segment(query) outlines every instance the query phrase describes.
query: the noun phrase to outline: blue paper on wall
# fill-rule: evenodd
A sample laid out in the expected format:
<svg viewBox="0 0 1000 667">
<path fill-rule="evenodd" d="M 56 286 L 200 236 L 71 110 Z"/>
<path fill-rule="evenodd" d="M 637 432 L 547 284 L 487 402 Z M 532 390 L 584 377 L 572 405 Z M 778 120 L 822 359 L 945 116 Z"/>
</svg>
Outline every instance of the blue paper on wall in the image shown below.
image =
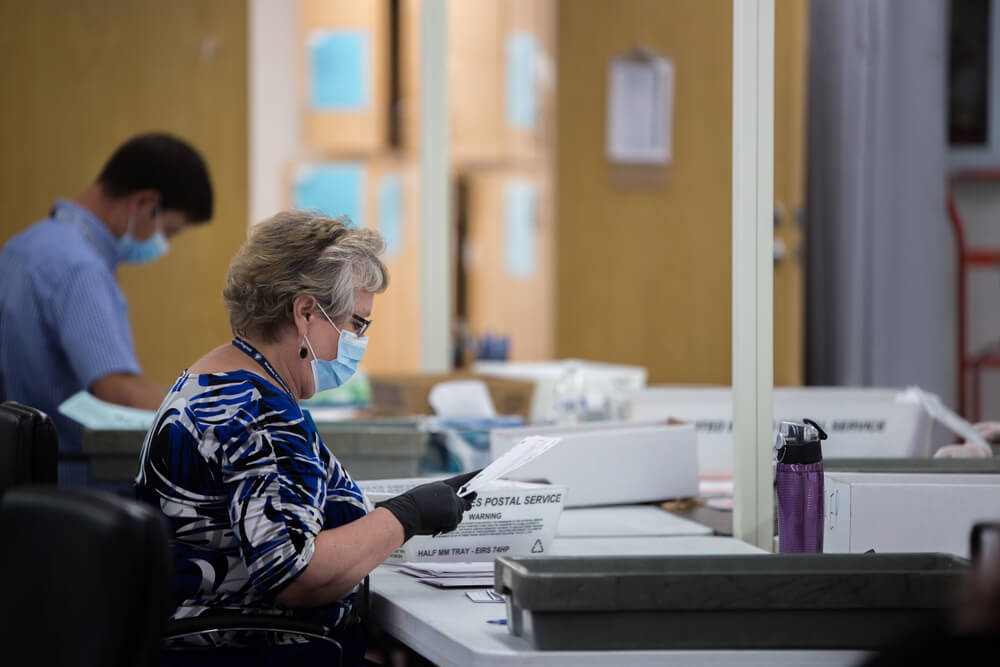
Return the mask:
<svg viewBox="0 0 1000 667">
<path fill-rule="evenodd" d="M 388 173 L 383 176 L 378 186 L 377 196 L 378 212 L 378 228 L 386 242 L 386 256 L 391 257 L 397 255 L 402 247 L 403 237 L 402 179 L 398 173 Z"/>
<path fill-rule="evenodd" d="M 369 61 L 370 37 L 365 30 L 315 30 L 310 33 L 308 42 L 310 69 L 309 98 L 313 109 L 327 111 L 362 111 L 370 106 L 370 65 Z"/>
<path fill-rule="evenodd" d="M 537 206 L 538 194 L 536 186 L 528 181 L 513 180 L 508 183 L 505 194 L 505 268 L 508 273 L 519 278 L 529 278 L 535 275 L 537 267 Z"/>
<path fill-rule="evenodd" d="M 537 103 L 535 79 L 535 66 L 537 54 L 537 43 L 534 36 L 528 33 L 514 32 L 507 37 L 505 48 L 505 100 L 507 123 L 512 127 L 524 130 L 535 129 L 537 122 Z"/>
<path fill-rule="evenodd" d="M 365 223 L 364 215 L 365 169 L 361 163 L 346 162 L 342 163 L 318 164 L 301 167 L 297 173 L 294 184 L 293 207 L 301 209 L 314 210 L 333 217 L 344 215 L 348 216 L 356 227 L 364 227 Z"/>
</svg>

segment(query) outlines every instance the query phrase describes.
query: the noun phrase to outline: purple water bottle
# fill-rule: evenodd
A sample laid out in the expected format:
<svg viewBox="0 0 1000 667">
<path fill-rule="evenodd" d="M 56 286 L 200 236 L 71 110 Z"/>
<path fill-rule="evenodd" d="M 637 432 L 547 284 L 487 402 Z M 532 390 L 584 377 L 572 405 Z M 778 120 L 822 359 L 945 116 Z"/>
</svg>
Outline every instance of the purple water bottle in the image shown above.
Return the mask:
<svg viewBox="0 0 1000 667">
<path fill-rule="evenodd" d="M 775 445 L 777 462 L 776 467 L 776 488 L 777 492 L 779 553 L 819 553 L 823 551 L 824 497 L 822 453 L 821 441 L 828 437 L 821 427 L 812 420 L 804 419 L 803 423 L 786 421 L 780 423 Z"/>
</svg>

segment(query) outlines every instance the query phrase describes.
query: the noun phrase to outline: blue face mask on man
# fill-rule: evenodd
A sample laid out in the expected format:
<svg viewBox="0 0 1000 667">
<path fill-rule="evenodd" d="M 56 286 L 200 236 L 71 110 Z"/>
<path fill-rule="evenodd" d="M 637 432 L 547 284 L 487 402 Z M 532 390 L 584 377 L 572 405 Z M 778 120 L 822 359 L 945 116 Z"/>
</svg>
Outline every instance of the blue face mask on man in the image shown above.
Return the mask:
<svg viewBox="0 0 1000 667">
<path fill-rule="evenodd" d="M 135 220 L 134 216 L 130 216 L 127 232 L 118 241 L 123 261 L 134 264 L 144 264 L 162 257 L 169 248 L 169 242 L 164 233 L 159 211 L 158 209 L 155 214 L 156 220 L 156 231 L 149 238 L 140 241 L 135 239 L 132 234 Z"/>
<path fill-rule="evenodd" d="M 354 332 L 339 329 L 328 316 L 323 308 L 317 304 L 326 319 L 339 333 L 337 358 L 331 361 L 322 360 L 317 357 L 307 337 L 303 337 L 314 359 L 310 362 L 314 381 L 315 393 L 341 386 L 354 375 L 364 355 L 368 342 L 368 337 L 359 337 Z"/>
</svg>

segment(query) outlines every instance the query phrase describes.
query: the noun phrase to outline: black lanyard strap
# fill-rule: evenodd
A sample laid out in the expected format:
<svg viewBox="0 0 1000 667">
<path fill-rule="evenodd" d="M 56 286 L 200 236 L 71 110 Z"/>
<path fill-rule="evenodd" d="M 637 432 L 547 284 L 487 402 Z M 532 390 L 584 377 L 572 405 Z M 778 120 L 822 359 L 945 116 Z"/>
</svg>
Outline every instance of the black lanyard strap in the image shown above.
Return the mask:
<svg viewBox="0 0 1000 667">
<path fill-rule="evenodd" d="M 232 343 L 235 347 L 246 354 L 265 369 L 294 400 L 294 395 L 290 390 L 283 380 L 270 363 L 258 350 L 249 343 L 238 337 L 234 337 Z"/>
</svg>

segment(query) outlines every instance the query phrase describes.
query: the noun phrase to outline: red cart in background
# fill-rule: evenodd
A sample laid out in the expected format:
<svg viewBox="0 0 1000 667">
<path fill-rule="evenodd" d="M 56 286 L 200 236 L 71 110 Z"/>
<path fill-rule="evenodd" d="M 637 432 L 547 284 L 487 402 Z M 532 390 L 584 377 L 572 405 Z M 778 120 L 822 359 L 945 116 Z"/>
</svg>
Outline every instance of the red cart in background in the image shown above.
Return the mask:
<svg viewBox="0 0 1000 667">
<path fill-rule="evenodd" d="M 992 342 L 976 353 L 970 352 L 967 338 L 969 310 L 968 297 L 968 274 L 972 269 L 1000 268 L 1000 247 L 970 247 L 966 230 L 955 198 L 954 185 L 965 183 L 1000 184 L 1000 168 L 965 170 L 953 173 L 948 181 L 947 194 L 947 208 L 956 237 L 958 257 L 958 329 L 957 333 L 958 395 L 959 410 L 962 415 L 973 422 L 981 420 L 982 370 L 1000 367 L 1000 340 Z M 971 397 L 968 390 L 971 373 Z"/>
</svg>

